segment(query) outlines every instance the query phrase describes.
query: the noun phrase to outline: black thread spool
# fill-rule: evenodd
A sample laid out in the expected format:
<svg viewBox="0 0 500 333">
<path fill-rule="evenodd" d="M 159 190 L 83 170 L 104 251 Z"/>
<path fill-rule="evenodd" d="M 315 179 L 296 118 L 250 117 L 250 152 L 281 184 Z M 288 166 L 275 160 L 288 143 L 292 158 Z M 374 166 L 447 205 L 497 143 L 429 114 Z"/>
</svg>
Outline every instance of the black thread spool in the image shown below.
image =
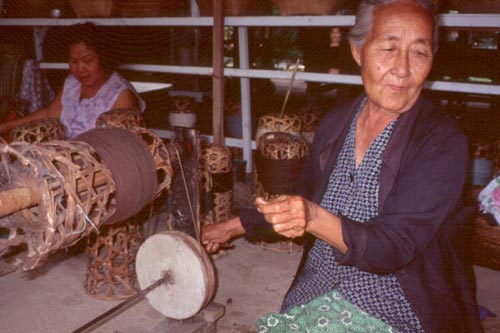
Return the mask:
<svg viewBox="0 0 500 333">
<path fill-rule="evenodd" d="M 269 195 L 290 194 L 293 190 L 296 181 L 305 158 L 309 150 L 309 146 L 306 140 L 299 135 L 281 132 L 269 132 L 262 135 L 259 141 L 259 147 L 256 159 L 256 170 L 258 179 L 264 190 Z"/>
</svg>

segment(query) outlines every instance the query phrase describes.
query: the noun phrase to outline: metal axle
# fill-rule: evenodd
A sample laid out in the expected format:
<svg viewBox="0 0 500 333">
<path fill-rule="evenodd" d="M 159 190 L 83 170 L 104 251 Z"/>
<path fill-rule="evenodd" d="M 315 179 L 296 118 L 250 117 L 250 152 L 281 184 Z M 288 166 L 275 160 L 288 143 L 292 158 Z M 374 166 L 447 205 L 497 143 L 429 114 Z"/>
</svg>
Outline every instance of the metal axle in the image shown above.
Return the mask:
<svg viewBox="0 0 500 333">
<path fill-rule="evenodd" d="M 106 320 L 120 313 L 143 298 L 151 291 L 159 286 L 164 283 L 167 285 L 169 277 L 167 273 L 165 276 L 160 279 L 156 281 L 146 288 L 142 290 L 137 294 L 125 301 L 121 303 L 99 316 L 72 332 L 73 333 L 79 333 L 88 332 L 89 329 L 98 327 Z"/>
</svg>

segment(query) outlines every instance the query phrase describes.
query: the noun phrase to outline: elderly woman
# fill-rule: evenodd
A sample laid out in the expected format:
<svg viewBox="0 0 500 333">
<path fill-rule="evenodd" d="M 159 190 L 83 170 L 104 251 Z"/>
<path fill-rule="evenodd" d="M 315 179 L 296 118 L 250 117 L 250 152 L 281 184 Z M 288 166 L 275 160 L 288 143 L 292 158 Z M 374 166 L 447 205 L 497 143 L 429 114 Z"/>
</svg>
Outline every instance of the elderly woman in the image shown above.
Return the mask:
<svg viewBox="0 0 500 333">
<path fill-rule="evenodd" d="M 22 118 L 0 124 L 0 133 L 6 133 L 16 126 L 32 121 L 48 118 L 55 118 L 60 120 L 65 128 L 67 137 L 72 138 L 95 127 L 97 117 L 108 110 L 122 108 L 132 108 L 144 111 L 145 104 L 130 83 L 116 72 L 114 71 L 112 58 L 108 51 L 109 45 L 105 45 L 97 26 L 90 23 L 85 23 L 69 27 L 65 33 L 69 38 L 69 60 L 70 74 L 66 79 L 61 90 L 48 106 Z"/>
<path fill-rule="evenodd" d="M 349 331 L 364 332 L 472 332 L 481 331 L 475 299 L 472 267 L 464 257 L 467 247 L 463 231 L 468 221 L 461 204 L 461 194 L 465 179 L 468 152 L 466 138 L 452 122 L 421 96 L 423 84 L 430 71 L 436 49 L 437 21 L 432 4 L 424 0 L 363 0 L 360 6 L 350 38 L 352 55 L 361 68 L 365 94 L 326 115 L 323 119 L 297 183 L 297 195 L 280 197 L 272 201 L 256 200 L 257 209 L 242 210 L 239 217 L 203 229 L 203 240 L 208 252 L 215 252 L 221 243 L 243 234 L 250 240 L 270 238 L 272 233 L 291 238 L 308 235 L 301 264 L 283 303 L 280 314 L 271 314 L 258 321 L 258 332 L 345 332 Z"/>
</svg>

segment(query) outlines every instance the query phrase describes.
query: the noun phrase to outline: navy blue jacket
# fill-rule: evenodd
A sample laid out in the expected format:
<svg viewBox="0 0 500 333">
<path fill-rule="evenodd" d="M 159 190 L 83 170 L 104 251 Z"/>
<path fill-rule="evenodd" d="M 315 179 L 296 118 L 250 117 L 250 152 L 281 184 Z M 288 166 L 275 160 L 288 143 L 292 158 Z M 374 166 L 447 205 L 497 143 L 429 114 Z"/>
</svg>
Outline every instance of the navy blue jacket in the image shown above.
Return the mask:
<svg viewBox="0 0 500 333">
<path fill-rule="evenodd" d="M 453 121 L 440 112 L 427 100 L 420 98 L 410 110 L 401 115 L 382 157 L 383 161 L 380 177 L 379 200 L 379 215 L 362 224 L 341 215 L 343 238 L 349 249 L 345 256 L 337 251 L 335 255 L 340 264 L 354 266 L 361 270 L 378 274 L 395 273 L 408 299 L 426 332 L 482 332 L 475 297 L 475 284 L 472 266 L 468 257 L 469 237 L 471 233 L 471 224 L 467 208 L 462 207 L 462 193 L 466 173 L 468 157 L 467 139 Z M 322 120 L 297 182 L 296 193 L 316 203 L 320 202 L 356 109 L 364 96 L 327 113 Z M 249 240 L 274 240 L 276 235 L 258 212 L 252 208 L 240 211 L 241 220 L 246 232 L 245 237 Z M 312 241 L 307 241 L 305 247 L 302 262 L 304 262 Z"/>
</svg>

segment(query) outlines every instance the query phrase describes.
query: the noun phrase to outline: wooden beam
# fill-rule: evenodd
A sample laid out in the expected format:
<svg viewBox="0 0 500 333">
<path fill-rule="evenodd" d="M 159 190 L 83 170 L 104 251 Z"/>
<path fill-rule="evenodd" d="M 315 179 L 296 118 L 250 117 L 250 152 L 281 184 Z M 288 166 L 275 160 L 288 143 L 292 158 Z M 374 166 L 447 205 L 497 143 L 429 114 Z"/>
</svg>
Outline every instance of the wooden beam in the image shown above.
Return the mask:
<svg viewBox="0 0 500 333">
<path fill-rule="evenodd" d="M 213 68 L 213 129 L 214 143 L 220 145 L 224 145 L 224 15 L 223 0 L 213 0 L 213 13 L 214 17 L 213 32 L 213 50 L 212 54 Z"/>
</svg>

